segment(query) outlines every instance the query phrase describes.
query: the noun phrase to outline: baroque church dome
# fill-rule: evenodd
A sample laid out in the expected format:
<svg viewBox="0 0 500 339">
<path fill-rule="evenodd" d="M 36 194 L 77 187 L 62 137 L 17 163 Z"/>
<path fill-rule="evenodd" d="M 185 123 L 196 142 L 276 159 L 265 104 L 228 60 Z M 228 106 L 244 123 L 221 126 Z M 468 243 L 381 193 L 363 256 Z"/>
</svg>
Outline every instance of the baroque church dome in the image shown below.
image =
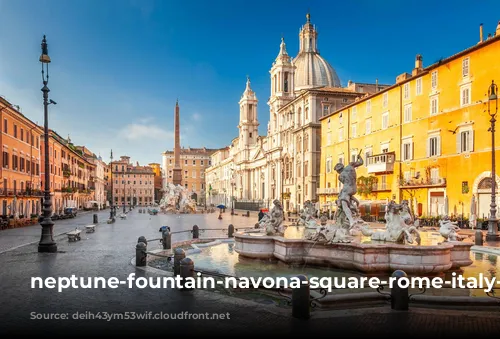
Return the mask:
<svg viewBox="0 0 500 339">
<path fill-rule="evenodd" d="M 317 32 L 314 25 L 310 21 L 310 15 L 306 14 L 307 22 L 302 28 L 299 34 L 300 42 L 300 47 L 298 55 L 293 59 L 293 63 L 296 68 L 295 70 L 294 83 L 295 90 L 300 90 L 309 88 L 326 86 L 329 87 L 341 87 L 341 82 L 336 72 L 330 64 L 321 56 L 317 47 Z"/>
</svg>

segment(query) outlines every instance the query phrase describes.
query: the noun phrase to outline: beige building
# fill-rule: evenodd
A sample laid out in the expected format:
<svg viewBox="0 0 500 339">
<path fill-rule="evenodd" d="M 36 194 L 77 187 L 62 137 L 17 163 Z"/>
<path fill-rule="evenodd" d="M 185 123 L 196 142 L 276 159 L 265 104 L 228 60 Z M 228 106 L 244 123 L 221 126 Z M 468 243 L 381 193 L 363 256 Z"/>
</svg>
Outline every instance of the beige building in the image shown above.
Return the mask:
<svg viewBox="0 0 500 339">
<path fill-rule="evenodd" d="M 270 69 L 271 92 L 267 103 L 269 107 L 269 119 L 266 136 L 258 136 L 258 101 L 256 93 L 252 90 L 249 79 L 239 102 L 239 114 L 238 137 L 233 139 L 229 147 L 214 154 L 213 164 L 207 171 L 207 183 L 214 194 L 208 195 L 218 203 L 224 201 L 235 208 L 256 209 L 269 206 L 274 199 L 280 199 L 286 211 L 298 211 L 306 200 L 318 201 L 318 195 L 320 167 L 321 131 L 320 118 L 353 102 L 358 98 L 383 89 L 388 85 L 354 83 L 350 81 L 343 88 L 334 68 L 319 54 L 316 26 L 311 23 L 309 15 L 306 15 L 306 22 L 301 28 L 299 35 L 299 50 L 295 59 L 289 55 L 283 37 L 280 45 L 279 52 Z"/>
<path fill-rule="evenodd" d="M 213 149 L 201 148 L 189 148 L 181 148 L 180 153 L 180 165 L 182 169 L 182 186 L 192 191 L 192 198 L 195 199 L 199 205 L 205 204 L 205 197 L 207 190 L 205 178 L 205 171 L 211 164 L 211 155 L 218 150 Z M 174 158 L 174 150 L 162 153 L 164 174 L 163 181 L 163 186 L 165 187 L 167 183 L 173 183 L 173 170 L 175 161 Z"/>
<path fill-rule="evenodd" d="M 154 204 L 154 170 L 149 166 L 141 166 L 137 162 L 135 166 L 130 162 L 130 157 L 121 155 L 120 160 L 114 161 L 110 164 L 112 169 L 113 190 L 112 194 L 113 198 L 113 205 L 119 208 L 124 206 L 129 207 L 138 205 L 139 206 L 149 206 Z"/>
</svg>

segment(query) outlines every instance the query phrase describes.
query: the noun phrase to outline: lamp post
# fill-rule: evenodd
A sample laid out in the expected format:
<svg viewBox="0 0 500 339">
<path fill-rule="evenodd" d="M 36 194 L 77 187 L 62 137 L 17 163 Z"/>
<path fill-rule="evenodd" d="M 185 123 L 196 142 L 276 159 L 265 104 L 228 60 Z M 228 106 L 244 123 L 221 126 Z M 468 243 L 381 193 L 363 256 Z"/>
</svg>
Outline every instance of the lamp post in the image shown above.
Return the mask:
<svg viewBox="0 0 500 339">
<path fill-rule="evenodd" d="M 110 157 L 111 161 L 110 162 L 110 184 L 111 182 L 110 188 L 111 192 L 110 197 L 111 202 L 110 203 L 110 219 L 113 223 L 114 219 L 114 210 L 113 201 L 114 203 L 113 194 L 113 179 L 112 175 L 113 171 L 113 163 L 112 165 L 113 159 L 113 153 L 111 149 Z"/>
<path fill-rule="evenodd" d="M 124 185 L 123 192 L 123 214 L 127 213 L 126 212 L 126 187 L 125 172 L 123 172 Z"/>
<path fill-rule="evenodd" d="M 488 113 L 490 117 L 490 121 L 491 125 L 490 129 L 492 137 L 492 163 L 491 180 L 492 184 L 491 193 L 490 216 L 488 227 L 488 232 L 486 238 L 488 240 L 498 240 L 498 221 L 496 215 L 497 211 L 496 198 L 496 192 L 497 184 L 496 186 L 495 145 L 495 129 L 496 115 L 498 111 L 498 88 L 493 79 L 488 91 Z M 494 101 L 494 109 L 491 107 Z"/>
<path fill-rule="evenodd" d="M 53 227 L 54 223 L 51 218 L 52 210 L 52 204 L 50 190 L 50 171 L 49 142 L 48 119 L 48 110 L 49 100 L 48 98 L 49 88 L 47 87 L 49 78 L 48 69 L 48 65 L 51 61 L 48 52 L 46 37 L 44 34 L 41 46 L 42 50 L 42 53 L 39 59 L 42 65 L 42 76 L 43 86 L 41 90 L 43 93 L 44 117 L 44 159 L 45 163 L 44 170 L 44 182 L 43 217 L 41 223 L 42 229 L 41 238 L 38 247 L 38 252 L 47 252 L 52 253 L 57 252 L 57 246 L 53 237 Z M 50 103 L 55 103 L 51 99 Z"/>
</svg>

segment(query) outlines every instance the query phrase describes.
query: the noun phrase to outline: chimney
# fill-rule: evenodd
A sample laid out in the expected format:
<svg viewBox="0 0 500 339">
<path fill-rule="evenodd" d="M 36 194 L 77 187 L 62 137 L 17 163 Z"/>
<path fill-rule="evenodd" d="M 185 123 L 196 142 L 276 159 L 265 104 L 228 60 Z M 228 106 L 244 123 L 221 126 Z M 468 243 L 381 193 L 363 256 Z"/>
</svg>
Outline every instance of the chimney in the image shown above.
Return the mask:
<svg viewBox="0 0 500 339">
<path fill-rule="evenodd" d="M 500 35 L 500 21 L 499 21 L 496 28 L 495 36 L 496 36 Z"/>
<path fill-rule="evenodd" d="M 483 42 L 484 41 L 483 38 L 483 24 L 481 23 L 479 27 L 479 32 L 480 38 L 479 43 Z"/>
<path fill-rule="evenodd" d="M 412 71 L 412 76 L 414 76 L 418 74 L 422 71 L 423 67 L 423 57 L 419 54 L 416 55 L 415 63 L 415 67 Z"/>
<path fill-rule="evenodd" d="M 491 33 L 488 33 L 487 39 L 490 39 L 492 37 Z"/>
</svg>

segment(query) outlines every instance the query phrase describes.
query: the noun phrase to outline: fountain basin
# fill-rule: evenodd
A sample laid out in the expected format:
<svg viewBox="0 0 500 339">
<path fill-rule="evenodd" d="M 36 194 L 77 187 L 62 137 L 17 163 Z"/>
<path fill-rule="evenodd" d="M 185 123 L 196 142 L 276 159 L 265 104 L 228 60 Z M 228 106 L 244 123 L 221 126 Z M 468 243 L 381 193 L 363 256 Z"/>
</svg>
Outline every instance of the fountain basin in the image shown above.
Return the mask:
<svg viewBox="0 0 500 339">
<path fill-rule="evenodd" d="M 305 264 L 332 267 L 359 271 L 364 273 L 373 274 L 389 273 L 398 269 L 404 270 L 408 274 L 417 275 L 424 274 L 439 274 L 452 269 L 456 270 L 472 264 L 470 257 L 470 249 L 474 243 L 462 242 L 445 242 L 430 246 L 411 246 L 392 243 L 344 243 L 330 244 L 316 243 L 312 241 L 303 239 L 287 239 L 280 236 L 256 236 L 243 233 L 235 233 L 235 250 L 240 256 L 257 259 L 269 259 L 276 258 L 288 264 Z"/>
</svg>

